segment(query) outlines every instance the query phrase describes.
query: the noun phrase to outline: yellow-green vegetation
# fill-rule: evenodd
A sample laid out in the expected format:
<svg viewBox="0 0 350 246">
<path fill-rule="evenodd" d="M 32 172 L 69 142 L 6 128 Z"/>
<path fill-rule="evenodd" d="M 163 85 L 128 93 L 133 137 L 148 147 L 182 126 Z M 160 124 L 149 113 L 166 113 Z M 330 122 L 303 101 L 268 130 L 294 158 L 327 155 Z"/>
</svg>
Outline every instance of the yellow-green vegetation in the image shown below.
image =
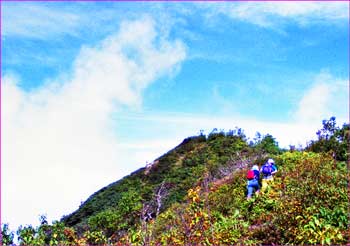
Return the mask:
<svg viewBox="0 0 350 246">
<path fill-rule="evenodd" d="M 272 135 L 259 136 L 252 142 L 248 142 L 241 129 L 227 132 L 219 132 L 215 130 L 207 136 L 201 135 L 185 139 L 181 144 L 158 159 L 151 165 L 141 169 L 93 194 L 79 209 L 70 215 L 64 216 L 61 221 L 49 225 L 45 217 L 41 217 L 41 225 L 36 228 L 29 226 L 19 228 L 17 232 L 20 245 L 186 245 L 281 244 L 350 244 L 349 223 L 349 173 L 345 159 L 348 155 L 349 143 L 349 124 L 337 129 L 334 119 L 322 122 L 324 127 L 318 134 L 320 140 L 311 142 L 305 150 L 281 150 Z M 254 163 L 260 166 L 271 156 L 275 160 L 278 170 L 274 178 L 274 182 L 265 192 L 246 200 L 246 172 Z M 14 237 L 5 224 L 2 229 L 3 245 L 11 244 Z"/>
<path fill-rule="evenodd" d="M 198 186 L 189 190 L 185 203 L 175 205 L 155 219 L 144 232 L 149 235 L 147 243 L 151 245 L 167 244 L 174 245 L 190 245 L 194 244 L 209 245 L 235 244 L 239 243 L 252 244 L 343 244 L 349 243 L 348 222 L 348 191 L 347 186 L 348 174 L 345 162 L 336 162 L 330 155 L 304 152 L 287 152 L 275 157 L 279 166 L 279 171 L 272 186 L 269 191 L 250 200 L 245 200 L 245 171 L 238 171 L 229 183 L 221 185 L 218 189 L 206 191 L 205 187 Z M 135 242 L 125 240 L 125 242 L 144 244 L 142 240 Z"/>
</svg>

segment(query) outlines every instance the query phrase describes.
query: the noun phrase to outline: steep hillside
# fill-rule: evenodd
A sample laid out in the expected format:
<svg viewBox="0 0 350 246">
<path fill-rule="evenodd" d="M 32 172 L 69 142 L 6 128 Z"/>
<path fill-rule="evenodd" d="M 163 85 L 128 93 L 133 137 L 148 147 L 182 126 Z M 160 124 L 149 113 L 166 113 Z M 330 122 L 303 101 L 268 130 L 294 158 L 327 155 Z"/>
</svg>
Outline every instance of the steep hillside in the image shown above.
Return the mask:
<svg viewBox="0 0 350 246">
<path fill-rule="evenodd" d="M 109 237 L 116 230 L 120 231 L 129 229 L 137 225 L 140 220 L 140 216 L 146 220 L 154 218 L 161 212 L 167 209 L 175 202 L 181 202 L 187 193 L 187 190 L 200 183 L 203 178 L 203 173 L 210 172 L 212 179 L 218 179 L 232 172 L 237 167 L 234 165 L 240 165 L 241 168 L 246 166 L 251 158 L 257 158 L 258 154 L 253 151 L 244 140 L 243 134 L 239 135 L 232 132 L 227 134 L 223 133 L 213 133 L 207 138 L 202 135 L 185 139 L 180 145 L 154 161 L 146 167 L 138 170 L 126 177 L 105 187 L 91 196 L 87 201 L 82 204 L 78 210 L 70 215 L 64 217 L 62 220 L 67 226 L 73 226 L 82 230 L 86 228 L 103 229 L 106 223 L 102 223 L 101 220 L 107 222 L 112 216 L 117 223 L 117 227 L 112 226 L 106 231 Z"/>
<path fill-rule="evenodd" d="M 335 119 L 331 118 L 317 134 L 319 139 L 311 142 L 305 150 L 281 150 L 272 135 L 260 136 L 248 143 L 241 129 L 227 132 L 214 131 L 207 136 L 201 135 L 187 138 L 182 143 L 147 166 L 96 192 L 74 212 L 51 225 L 47 223 L 46 218 L 41 218 L 41 225 L 36 228 L 29 226 L 19 228 L 17 233 L 19 241 L 22 245 L 148 245 L 195 245 L 270 244 L 336 244 L 341 245 L 350 244 L 349 223 L 349 199 L 350 195 L 349 182 L 349 165 L 346 161 L 349 157 L 350 129 L 349 124 L 344 124 L 342 128 L 335 127 Z M 274 182 L 267 191 L 247 200 L 246 195 L 246 171 L 254 164 L 261 166 L 269 158 L 273 158 L 278 166 L 278 171 L 274 178 Z M 2 237 L 6 239 L 5 245 L 11 244 L 11 235 L 6 226 L 2 228 Z"/>
<path fill-rule="evenodd" d="M 136 242 L 154 245 L 160 244 L 181 245 L 203 244 L 208 245 L 237 244 L 235 243 L 254 244 L 344 244 L 349 243 L 348 220 L 349 195 L 348 185 L 349 175 L 347 171 L 345 162 L 336 162 L 330 155 L 301 152 L 287 152 L 275 157 L 279 167 L 279 171 L 276 176 L 274 184 L 269 191 L 250 200 L 245 199 L 246 170 L 241 170 L 235 173 L 232 178 L 225 181 L 218 186 L 213 183 L 202 182 L 199 186 L 189 190 L 186 202 L 174 205 L 164 213 L 159 216 L 146 230 L 141 228 L 137 231 L 126 236 L 123 242 L 133 242 L 132 235 L 138 235 Z"/>
<path fill-rule="evenodd" d="M 348 186 L 349 174 L 344 161 L 334 159 L 334 152 L 341 158 L 346 158 L 349 141 L 349 125 L 344 125 L 342 129 L 335 127 L 335 118 L 323 122 L 324 128 L 318 133 L 320 141 L 312 141 L 308 150 L 324 150 L 318 154 L 311 152 L 280 150 L 273 137 L 268 135 L 256 139 L 248 144 L 241 128 L 227 133 L 214 131 L 207 137 L 202 135 L 185 139 L 181 144 L 146 167 L 103 189 L 93 195 L 73 214 L 62 219 L 66 225 L 75 227 L 80 231 L 97 231 L 109 238 L 110 242 L 145 244 L 151 245 L 166 244 L 176 245 L 193 244 L 219 244 L 250 243 L 254 244 L 289 243 L 349 243 L 348 220 L 349 191 Z M 279 168 L 273 185 L 269 191 L 246 201 L 246 170 L 254 164 L 262 165 L 268 157 L 274 157 Z"/>
</svg>

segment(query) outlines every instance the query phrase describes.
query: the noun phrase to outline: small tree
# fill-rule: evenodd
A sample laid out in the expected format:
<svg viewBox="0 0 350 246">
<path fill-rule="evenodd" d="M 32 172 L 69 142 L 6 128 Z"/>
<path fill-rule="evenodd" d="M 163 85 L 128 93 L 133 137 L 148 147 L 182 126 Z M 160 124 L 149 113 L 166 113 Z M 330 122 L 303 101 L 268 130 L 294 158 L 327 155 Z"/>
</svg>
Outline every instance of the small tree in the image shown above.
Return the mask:
<svg viewBox="0 0 350 246">
<path fill-rule="evenodd" d="M 344 161 L 348 160 L 348 155 L 350 136 L 350 125 L 345 123 L 341 129 L 336 124 L 336 117 L 332 117 L 328 120 L 322 120 L 323 128 L 317 131 L 318 140 L 310 142 L 306 149 L 306 150 L 316 152 L 318 153 L 323 152 L 332 152 L 334 156 L 337 160 Z"/>
<path fill-rule="evenodd" d="M 257 141 L 255 145 L 256 150 L 257 150 L 263 154 L 277 154 L 281 152 L 280 147 L 279 149 L 278 143 L 272 135 L 268 134 L 263 137 L 261 137 L 260 133 L 257 133 L 256 141 L 257 139 Z"/>
<path fill-rule="evenodd" d="M 9 228 L 8 224 L 4 224 L 2 225 L 1 236 L 1 245 L 12 245 L 13 243 L 14 233 L 10 231 L 9 232 Z"/>
</svg>

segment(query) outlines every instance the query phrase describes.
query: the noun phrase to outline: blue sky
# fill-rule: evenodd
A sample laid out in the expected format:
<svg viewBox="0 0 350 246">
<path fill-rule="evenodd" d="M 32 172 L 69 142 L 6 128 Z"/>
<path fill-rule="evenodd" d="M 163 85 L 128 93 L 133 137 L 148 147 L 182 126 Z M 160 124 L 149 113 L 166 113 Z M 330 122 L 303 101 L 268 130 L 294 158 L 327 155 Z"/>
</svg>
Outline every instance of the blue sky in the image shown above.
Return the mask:
<svg viewBox="0 0 350 246">
<path fill-rule="evenodd" d="M 181 142 L 184 137 L 198 134 L 202 128 L 207 134 L 214 128 L 229 130 L 240 126 L 251 139 L 257 131 L 272 134 L 283 148 L 291 144 L 302 145 L 314 137 L 323 120 L 335 115 L 340 125 L 348 120 L 349 29 L 348 2 L 223 2 L 198 3 L 184 2 L 95 2 L 3 2 L 2 7 L 2 119 L 2 218 L 13 230 L 20 224 L 37 224 L 39 214 L 46 214 L 51 221 L 72 212 L 95 191 L 152 161 Z"/>
</svg>

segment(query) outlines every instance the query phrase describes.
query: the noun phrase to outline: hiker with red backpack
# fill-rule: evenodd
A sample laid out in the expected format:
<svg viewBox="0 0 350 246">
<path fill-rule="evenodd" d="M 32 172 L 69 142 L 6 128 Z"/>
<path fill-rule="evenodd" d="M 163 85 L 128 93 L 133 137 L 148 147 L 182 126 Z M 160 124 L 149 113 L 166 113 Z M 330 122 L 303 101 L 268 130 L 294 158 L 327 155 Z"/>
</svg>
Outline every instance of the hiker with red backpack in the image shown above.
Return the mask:
<svg viewBox="0 0 350 246">
<path fill-rule="evenodd" d="M 265 164 L 261 167 L 260 172 L 262 175 L 262 192 L 263 192 L 267 189 L 268 185 L 273 183 L 273 176 L 277 171 L 277 167 L 274 162 L 274 160 L 270 158 Z"/>
<path fill-rule="evenodd" d="M 247 186 L 247 199 L 250 199 L 254 191 L 257 196 L 260 190 L 259 181 L 260 177 L 259 168 L 257 165 L 254 165 L 247 173 L 247 181 L 248 179 Z"/>
</svg>

